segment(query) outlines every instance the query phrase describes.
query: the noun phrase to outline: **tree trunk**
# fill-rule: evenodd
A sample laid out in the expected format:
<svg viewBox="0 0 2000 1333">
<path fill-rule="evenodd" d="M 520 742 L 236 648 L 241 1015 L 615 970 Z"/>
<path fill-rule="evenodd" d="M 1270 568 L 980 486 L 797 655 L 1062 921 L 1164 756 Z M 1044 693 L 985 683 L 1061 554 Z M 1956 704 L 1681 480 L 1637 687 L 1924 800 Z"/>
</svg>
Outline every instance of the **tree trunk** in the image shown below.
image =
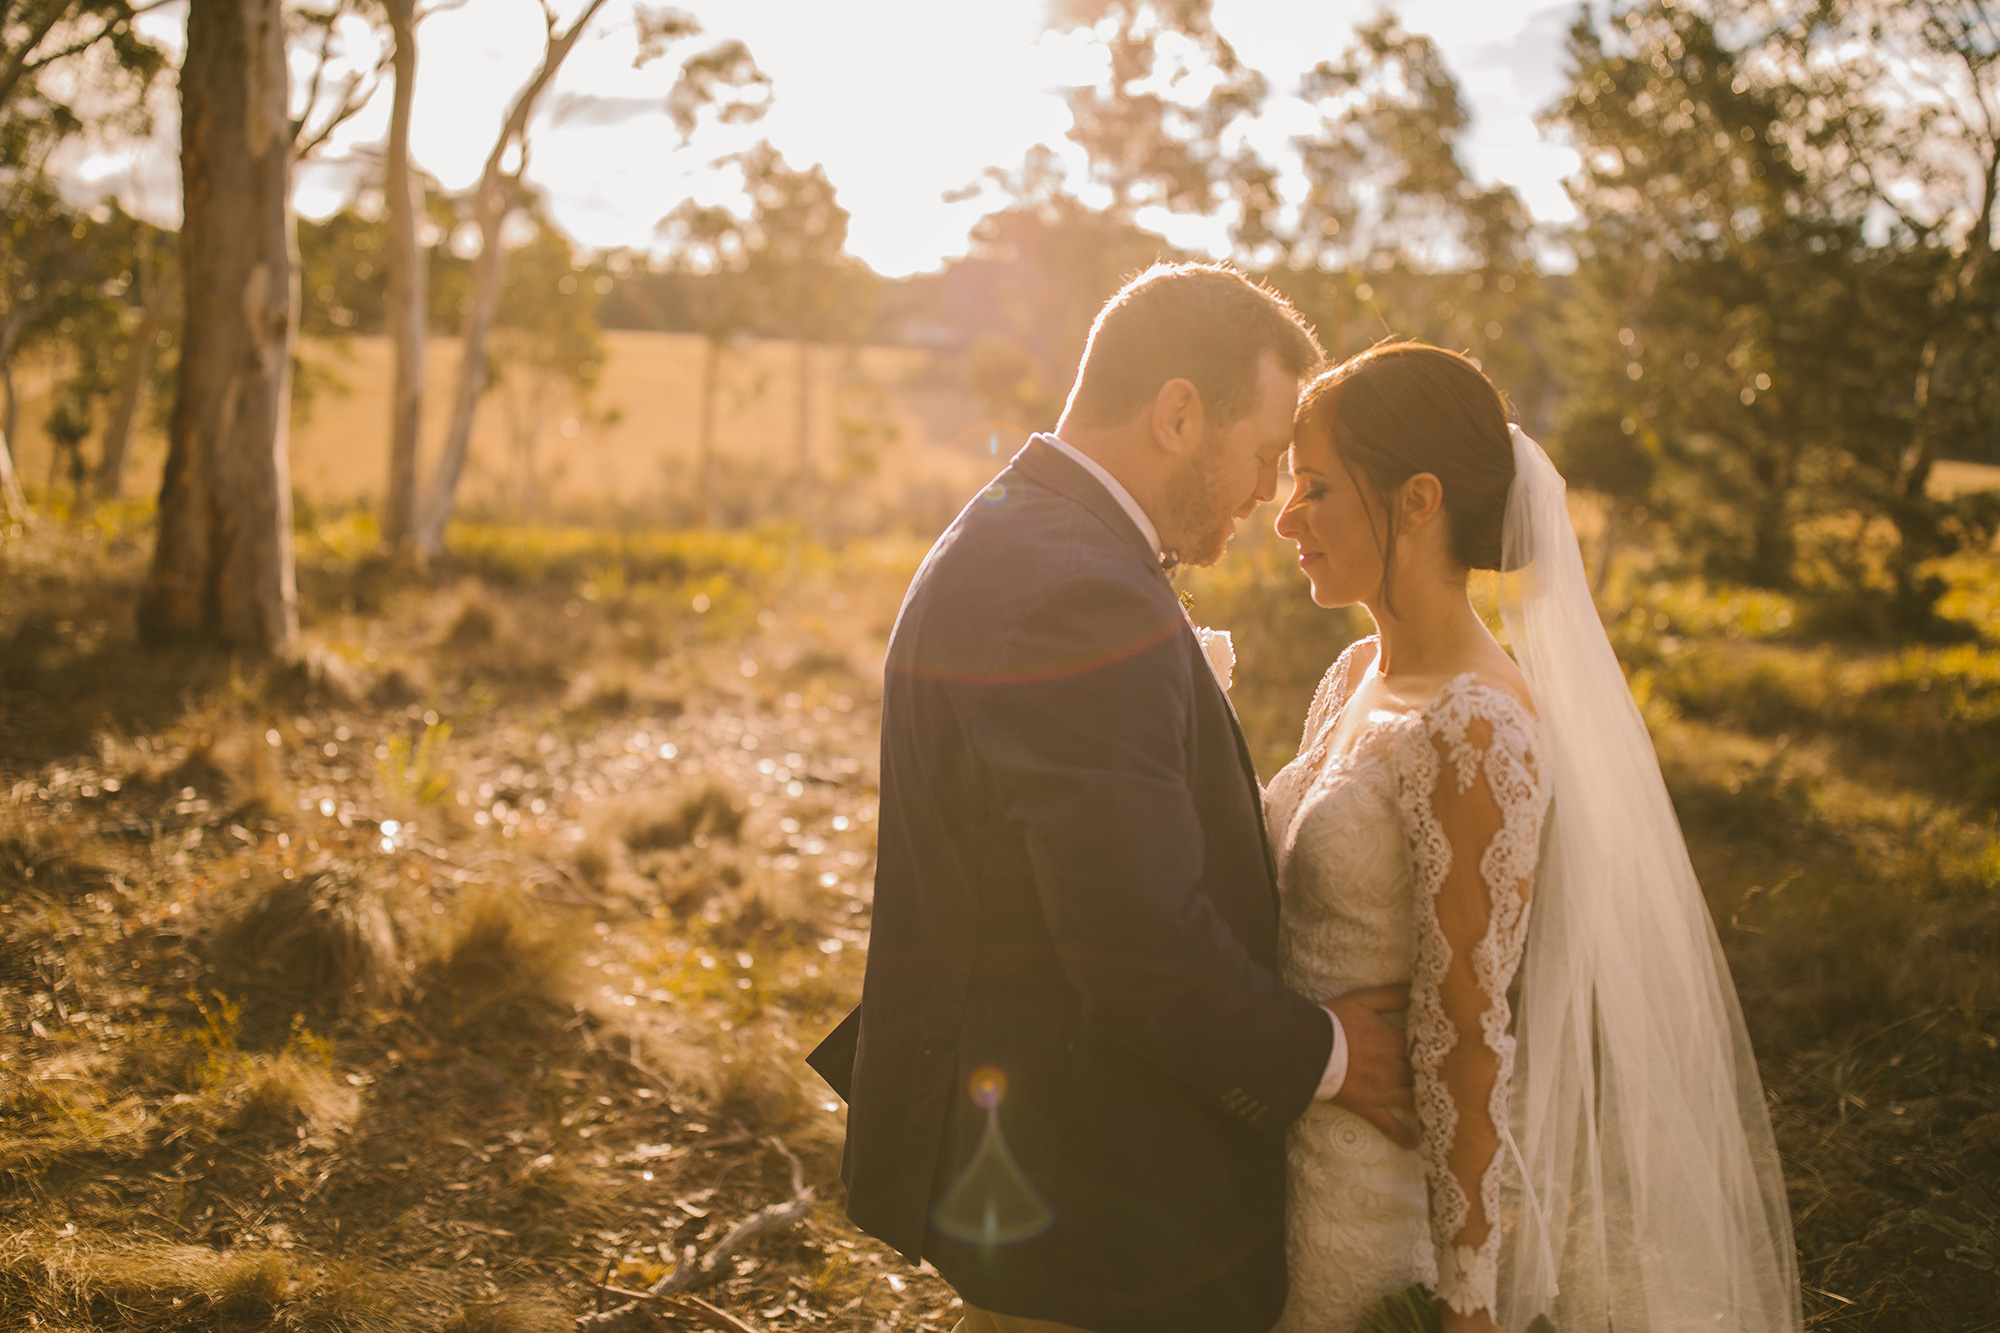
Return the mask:
<svg viewBox="0 0 2000 1333">
<path fill-rule="evenodd" d="M 442 551 L 444 532 L 455 501 L 455 492 L 464 464 L 479 398 L 487 384 L 486 349 L 502 293 L 506 257 L 501 247 L 501 228 L 513 206 L 520 180 L 503 166 L 510 148 L 520 148 L 521 170 L 525 171 L 528 125 L 537 102 L 605 0 L 591 0 L 567 30 L 558 35 L 553 14 L 548 15 L 547 42 L 541 66 L 515 99 L 483 170 L 475 205 L 483 246 L 475 264 L 452 412 L 437 469 L 417 529 L 417 547 L 428 556 Z"/>
<path fill-rule="evenodd" d="M 795 484 L 803 501 L 812 469 L 810 446 L 810 358 L 811 344 L 801 337 L 797 343 L 797 384 L 796 463 Z"/>
<path fill-rule="evenodd" d="M 14 364 L 12 337 L 0 339 L 0 390 L 4 390 L 4 410 L 0 412 L 0 436 L 7 440 L 11 449 L 13 440 L 18 439 L 19 403 Z"/>
<path fill-rule="evenodd" d="M 104 436 L 96 483 L 96 493 L 101 500 L 116 500 L 122 492 L 123 474 L 129 452 L 130 441 L 158 336 L 168 319 L 165 299 L 159 292 L 147 292 L 142 319 L 130 340 L 118 396 Z"/>
<path fill-rule="evenodd" d="M 487 347 L 500 303 L 506 258 L 501 247 L 501 230 L 511 202 L 511 181 L 493 180 L 482 183 L 477 208 L 483 246 L 473 269 L 472 286 L 461 342 L 461 354 L 452 409 L 436 471 L 416 535 L 418 548 L 427 556 L 442 553 L 445 529 L 454 505 L 456 487 L 462 474 L 479 400 L 488 385 Z"/>
<path fill-rule="evenodd" d="M 19 521 L 26 513 L 26 501 L 18 483 L 13 464 L 11 449 L 11 438 L 0 433 L 0 516 L 10 521 Z"/>
<path fill-rule="evenodd" d="M 154 559 L 138 610 L 141 633 L 150 642 L 191 639 L 258 653 L 288 653 L 297 631 L 287 440 L 292 358 L 298 319 L 298 277 L 290 196 L 292 151 L 282 0 L 193 0 L 182 72 L 183 277 L 186 321 Z"/>
<path fill-rule="evenodd" d="M 18 397 L 14 374 L 13 354 L 22 319 L 17 307 L 0 329 L 0 393 L 4 393 L 4 407 L 0 407 L 0 510 L 9 520 L 20 520 L 28 513 L 24 494 L 20 486 L 12 452 L 18 433 Z"/>
<path fill-rule="evenodd" d="M 426 254 L 418 239 L 418 219 L 423 215 L 423 186 L 411 167 L 409 139 L 416 72 L 415 0 L 385 0 L 394 36 L 395 81 L 387 159 L 388 245 L 389 284 L 388 319 L 394 351 L 395 368 L 390 417 L 390 447 L 383 527 L 383 542 L 393 551 L 406 546 L 415 538 L 419 444 L 427 330 L 427 287 Z"/>
<path fill-rule="evenodd" d="M 703 373 L 697 465 L 698 525 L 703 531 L 711 528 L 713 517 L 715 414 L 721 350 L 721 340 L 710 336 L 706 341 L 706 354 Z"/>
</svg>

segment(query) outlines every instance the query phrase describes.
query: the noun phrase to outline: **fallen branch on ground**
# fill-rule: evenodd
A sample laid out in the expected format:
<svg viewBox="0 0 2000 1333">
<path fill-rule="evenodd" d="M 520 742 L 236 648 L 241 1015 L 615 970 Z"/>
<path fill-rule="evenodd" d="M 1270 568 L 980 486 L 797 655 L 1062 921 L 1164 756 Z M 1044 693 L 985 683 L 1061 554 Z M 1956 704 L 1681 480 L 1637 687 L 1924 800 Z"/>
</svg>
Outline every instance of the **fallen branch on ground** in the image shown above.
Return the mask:
<svg viewBox="0 0 2000 1333">
<path fill-rule="evenodd" d="M 655 1302 L 669 1307 L 677 1312 L 685 1312 L 685 1307 L 694 1306 L 698 1312 L 697 1316 L 730 1333 L 761 1333 L 756 1327 L 697 1296 L 687 1295 L 672 1297 L 656 1296 L 649 1292 L 637 1291 L 601 1282 L 598 1287 L 601 1292 L 627 1298 L 629 1303 L 624 1309 L 637 1310 L 637 1302 Z M 603 1327 L 601 1322 L 591 1327 Z"/>
<path fill-rule="evenodd" d="M 758 1210 L 732 1228 L 706 1255 L 682 1263 L 643 1292 L 632 1292 L 598 1283 L 599 1289 L 630 1299 L 613 1309 L 578 1317 L 578 1328 L 593 1333 L 623 1333 L 643 1327 L 645 1301 L 682 1302 L 696 1306 L 712 1318 L 721 1318 L 733 1333 L 757 1333 L 752 1327 L 690 1293 L 725 1277 L 730 1259 L 749 1242 L 770 1232 L 788 1229 L 804 1219 L 815 1201 L 815 1191 L 805 1184 L 802 1163 L 778 1138 L 764 1140 L 785 1158 L 791 1169 L 792 1198 Z"/>
</svg>

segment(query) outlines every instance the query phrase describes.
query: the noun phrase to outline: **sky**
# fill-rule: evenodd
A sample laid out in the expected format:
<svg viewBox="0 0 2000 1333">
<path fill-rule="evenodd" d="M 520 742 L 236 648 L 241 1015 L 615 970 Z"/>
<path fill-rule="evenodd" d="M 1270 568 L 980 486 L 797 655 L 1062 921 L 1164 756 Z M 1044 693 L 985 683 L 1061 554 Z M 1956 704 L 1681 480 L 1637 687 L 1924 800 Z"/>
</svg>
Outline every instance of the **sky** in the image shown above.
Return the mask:
<svg viewBox="0 0 2000 1333">
<path fill-rule="evenodd" d="M 1087 43 L 1047 33 L 1048 0 L 679 0 L 705 31 L 644 69 L 634 69 L 633 0 L 611 0 L 565 65 L 532 138 L 529 178 L 547 191 L 556 220 L 585 248 L 649 247 L 659 219 L 689 196 L 722 203 L 730 185 L 713 160 L 768 137 L 795 167 L 821 163 L 851 215 L 849 250 L 888 277 L 931 270 L 965 250 L 969 230 L 992 199 L 944 200 L 994 167 L 1014 167 L 1037 142 L 1066 150 L 1063 87 L 1093 82 L 1100 67 Z M 1577 0 L 1401 0 L 1391 5 L 1409 28 L 1436 38 L 1476 115 L 1467 156 L 1476 175 L 1514 185 L 1537 217 L 1558 222 L 1573 216 L 1560 181 L 1576 167 L 1572 152 L 1544 140 L 1533 118 L 1560 90 L 1564 35 Z M 449 189 L 462 189 L 476 180 L 508 101 L 537 63 L 543 34 L 535 0 L 470 0 L 429 18 L 422 30 L 412 155 Z M 1312 64 L 1339 56 L 1356 25 L 1382 8 L 1376 0 L 1214 0 L 1215 24 L 1248 65 L 1265 73 L 1277 97 L 1247 135 L 1275 161 L 1314 119 L 1301 103 L 1284 98 Z M 755 127 L 705 127 L 685 146 L 661 107 L 682 58 L 728 36 L 742 39 L 774 83 L 770 111 Z M 178 212 L 171 89 L 163 89 L 161 123 L 151 142 L 84 149 L 70 168 L 81 186 L 119 194 L 126 205 L 167 222 Z M 318 217 L 338 207 L 355 189 L 355 168 L 335 165 L 302 170 L 296 197 L 301 212 Z M 329 144 L 323 157 L 350 160 L 387 135 L 387 88 Z M 1215 220 L 1141 217 L 1180 245 L 1219 252 L 1226 238 Z M 184 4 L 148 15 L 149 32 L 177 50 L 183 40 Z M 354 52 L 368 58 L 370 39 L 356 28 Z"/>
</svg>

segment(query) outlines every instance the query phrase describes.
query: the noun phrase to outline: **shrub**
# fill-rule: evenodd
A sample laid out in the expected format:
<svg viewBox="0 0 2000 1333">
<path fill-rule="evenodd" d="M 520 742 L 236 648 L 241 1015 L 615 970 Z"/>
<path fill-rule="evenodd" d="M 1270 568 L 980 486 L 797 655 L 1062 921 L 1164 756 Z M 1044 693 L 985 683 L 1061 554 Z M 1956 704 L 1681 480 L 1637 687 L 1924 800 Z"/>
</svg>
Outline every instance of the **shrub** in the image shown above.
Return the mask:
<svg viewBox="0 0 2000 1333">
<path fill-rule="evenodd" d="M 700 840 L 733 840 L 738 837 L 747 812 L 733 791 L 717 783 L 709 783 L 685 797 L 661 818 L 636 820 L 624 833 L 623 842 L 634 851 L 672 850 Z"/>
<path fill-rule="evenodd" d="M 425 1004 L 463 1037 L 476 1038 L 482 1030 L 501 1035 L 572 1014 L 580 982 L 580 935 L 530 910 L 516 894 L 485 890 L 460 901 L 421 966 L 419 979 Z"/>
<path fill-rule="evenodd" d="M 348 868 L 328 867 L 308 872 L 295 880 L 272 878 L 257 886 L 214 934 L 208 949 L 210 961 L 226 976 L 331 1006 L 352 997 L 373 1003 L 388 998 L 403 984 L 404 968 L 392 923 L 381 896 Z"/>
</svg>

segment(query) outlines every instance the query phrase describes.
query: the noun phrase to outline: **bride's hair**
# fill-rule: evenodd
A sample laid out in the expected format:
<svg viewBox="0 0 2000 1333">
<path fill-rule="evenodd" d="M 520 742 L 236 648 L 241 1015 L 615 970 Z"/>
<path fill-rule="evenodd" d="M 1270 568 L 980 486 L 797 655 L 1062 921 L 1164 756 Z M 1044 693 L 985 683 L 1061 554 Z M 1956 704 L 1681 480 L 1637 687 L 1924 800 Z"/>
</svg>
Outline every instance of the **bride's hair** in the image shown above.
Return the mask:
<svg viewBox="0 0 2000 1333">
<path fill-rule="evenodd" d="M 1469 357 L 1426 344 L 1398 341 L 1381 343 L 1317 376 L 1303 393 L 1297 415 L 1298 435 L 1323 434 L 1358 489 L 1387 511 L 1389 494 L 1414 474 L 1431 473 L 1440 481 L 1454 555 L 1468 569 L 1498 570 L 1502 565 L 1502 532 L 1515 465 L 1507 401 Z M 1390 587 L 1395 551 L 1395 527 L 1390 523 L 1382 549 L 1384 592 Z"/>
</svg>

